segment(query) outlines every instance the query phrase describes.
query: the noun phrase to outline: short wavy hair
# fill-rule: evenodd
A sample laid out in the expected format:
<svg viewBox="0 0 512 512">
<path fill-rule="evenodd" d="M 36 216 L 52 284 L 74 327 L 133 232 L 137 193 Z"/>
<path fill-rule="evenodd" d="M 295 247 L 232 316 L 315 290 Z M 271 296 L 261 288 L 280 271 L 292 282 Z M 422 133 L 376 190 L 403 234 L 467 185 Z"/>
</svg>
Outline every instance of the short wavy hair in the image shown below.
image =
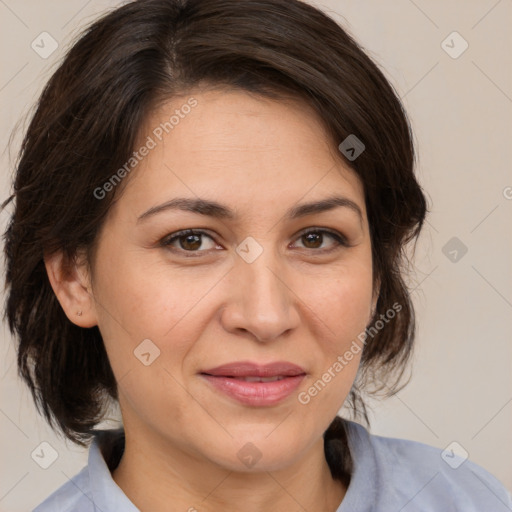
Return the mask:
<svg viewBox="0 0 512 512">
<path fill-rule="evenodd" d="M 381 285 L 373 322 L 399 303 L 401 312 L 364 343 L 358 375 L 346 403 L 369 422 L 362 394 L 384 382 L 388 391 L 396 391 L 411 354 L 415 331 L 414 311 L 404 279 L 407 243 L 418 237 L 427 211 L 426 199 L 414 175 L 415 153 L 410 123 L 397 93 L 379 68 L 356 41 L 327 14 L 300 0 L 138 0 L 121 6 L 92 23 L 78 38 L 46 85 L 26 131 L 16 163 L 14 189 L 2 207 L 14 200 L 14 209 L 4 236 L 5 241 L 7 298 L 5 312 L 9 327 L 16 339 L 18 371 L 30 389 L 38 409 L 52 426 L 76 443 L 85 446 L 104 417 L 107 405 L 118 398 L 116 383 L 98 327 L 82 328 L 68 320 L 54 293 L 44 265 L 43 254 L 62 251 L 70 263 L 83 248 L 90 257 L 109 208 L 123 190 L 118 187 L 100 201 L 94 194 L 131 156 L 139 133 L 152 109 L 199 86 L 231 88 L 273 99 L 294 97 L 314 107 L 335 147 L 352 134 L 365 144 L 365 151 L 354 161 L 338 151 L 339 157 L 355 171 L 363 184 L 371 236 L 374 282 Z"/>
</svg>

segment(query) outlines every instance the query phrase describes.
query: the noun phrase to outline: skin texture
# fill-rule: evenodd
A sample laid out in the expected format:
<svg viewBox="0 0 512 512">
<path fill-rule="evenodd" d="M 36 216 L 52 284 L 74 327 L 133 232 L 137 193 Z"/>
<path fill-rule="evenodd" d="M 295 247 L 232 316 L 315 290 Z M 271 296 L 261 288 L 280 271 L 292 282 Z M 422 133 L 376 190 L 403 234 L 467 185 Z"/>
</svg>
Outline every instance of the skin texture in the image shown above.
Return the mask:
<svg viewBox="0 0 512 512">
<path fill-rule="evenodd" d="M 141 511 L 265 511 L 336 511 L 347 489 L 332 478 L 324 456 L 322 435 L 346 399 L 357 373 L 360 352 L 307 404 L 300 403 L 297 395 L 311 387 L 346 351 L 368 323 L 377 297 L 372 287 L 371 243 L 362 184 L 352 170 L 343 162 L 314 111 L 301 102 L 264 100 L 241 91 L 199 91 L 174 99 L 153 112 L 141 130 L 140 143 L 192 96 L 198 102 L 125 178 L 124 189 L 101 230 L 93 263 L 85 261 L 66 272 L 60 254 L 45 259 L 52 286 L 69 319 L 81 327 L 99 326 L 118 385 L 126 439 L 125 455 L 112 477 Z M 246 406 L 215 390 L 199 373 L 209 368 L 241 360 L 261 363 L 286 360 L 302 367 L 307 374 L 298 389 L 275 406 Z M 181 210 L 167 210 L 137 221 L 142 213 L 175 197 L 212 199 L 236 211 L 236 220 L 220 219 Z M 360 206 L 361 218 L 350 208 L 342 207 L 292 220 L 284 219 L 285 210 L 303 203 L 325 199 L 333 195 L 344 196 Z M 159 348 L 161 354 L 146 367 L 133 353 L 145 338 Z M 164 247 L 159 243 L 169 235 L 188 227 L 208 231 L 198 242 L 183 237 Z M 235 249 L 248 237 L 252 237 L 264 251 L 250 264 Z M 305 228 L 331 229 L 345 235 L 351 247 L 340 246 L 330 235 L 321 232 L 311 241 L 301 235 Z M 262 457 L 250 468 L 239 459 L 237 453 L 250 441 Z"/>
</svg>

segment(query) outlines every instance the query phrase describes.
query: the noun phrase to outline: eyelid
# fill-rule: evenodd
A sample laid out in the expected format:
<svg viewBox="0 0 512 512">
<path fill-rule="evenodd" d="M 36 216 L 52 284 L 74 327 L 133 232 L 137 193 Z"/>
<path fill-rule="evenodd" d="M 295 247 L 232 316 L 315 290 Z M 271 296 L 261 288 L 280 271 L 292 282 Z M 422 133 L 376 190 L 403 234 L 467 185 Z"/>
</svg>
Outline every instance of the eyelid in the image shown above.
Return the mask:
<svg viewBox="0 0 512 512">
<path fill-rule="evenodd" d="M 204 250 L 188 251 L 179 248 L 171 247 L 171 243 L 182 237 L 189 235 L 194 235 L 205 236 L 211 239 L 215 244 L 220 245 L 208 231 L 202 228 L 188 228 L 171 233 L 160 240 L 159 245 L 172 251 L 177 252 L 187 257 L 195 257 L 200 256 L 204 253 L 208 253 L 212 250 Z M 322 254 L 331 252 L 344 247 L 352 247 L 348 241 L 346 236 L 340 232 L 329 228 L 312 226 L 304 229 L 298 232 L 293 241 L 295 241 L 310 233 L 317 233 L 326 234 L 335 240 L 335 245 L 331 248 L 316 249 L 300 248 L 313 253 Z"/>
<path fill-rule="evenodd" d="M 173 252 L 179 252 L 180 254 L 184 254 L 188 257 L 194 257 L 194 255 L 200 255 L 203 253 L 209 252 L 208 250 L 196 251 L 186 251 L 182 249 L 171 247 L 171 243 L 172 243 L 182 237 L 189 235 L 196 235 L 205 236 L 211 239 L 215 244 L 220 245 L 216 241 L 213 235 L 211 235 L 208 231 L 201 228 L 186 228 L 188 229 L 179 230 L 169 234 L 162 238 L 159 242 L 160 246 Z"/>
<path fill-rule="evenodd" d="M 298 233 L 296 239 L 301 237 L 310 233 L 321 233 L 329 235 L 337 241 L 339 246 L 350 247 L 351 245 L 348 241 L 347 237 L 339 231 L 333 230 L 329 228 L 317 227 L 311 227 L 305 229 Z M 317 252 L 322 252 L 322 249 L 311 249 L 312 251 Z"/>
</svg>

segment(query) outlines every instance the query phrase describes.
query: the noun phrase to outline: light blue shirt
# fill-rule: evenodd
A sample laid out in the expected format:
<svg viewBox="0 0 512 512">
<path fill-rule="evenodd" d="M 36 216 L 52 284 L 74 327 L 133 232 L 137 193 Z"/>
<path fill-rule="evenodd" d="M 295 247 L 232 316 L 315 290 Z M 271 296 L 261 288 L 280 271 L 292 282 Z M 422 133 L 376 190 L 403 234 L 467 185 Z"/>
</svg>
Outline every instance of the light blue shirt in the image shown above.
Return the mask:
<svg viewBox="0 0 512 512">
<path fill-rule="evenodd" d="M 372 435 L 361 425 L 347 420 L 349 448 L 354 462 L 354 469 L 345 497 L 335 512 L 512 512 L 512 496 L 500 482 L 487 471 L 468 460 L 464 460 L 450 451 L 442 455 L 442 450 L 417 442 Z M 88 465 L 39 505 L 33 512 L 140 512 L 114 481 L 95 438 L 89 449 Z"/>
</svg>

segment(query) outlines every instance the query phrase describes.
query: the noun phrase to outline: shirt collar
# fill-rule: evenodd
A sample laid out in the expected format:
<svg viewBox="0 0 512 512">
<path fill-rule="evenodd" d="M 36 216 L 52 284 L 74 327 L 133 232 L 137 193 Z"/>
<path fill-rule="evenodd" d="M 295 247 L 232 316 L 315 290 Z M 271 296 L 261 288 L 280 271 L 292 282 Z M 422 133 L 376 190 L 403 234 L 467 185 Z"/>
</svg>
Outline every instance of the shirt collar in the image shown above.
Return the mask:
<svg viewBox="0 0 512 512">
<path fill-rule="evenodd" d="M 122 430 L 97 431 L 89 450 L 88 466 L 90 483 L 93 502 L 100 512 L 140 512 L 138 508 L 132 503 L 112 478 L 111 472 L 117 465 L 124 449 L 124 434 Z M 376 469 L 377 466 L 368 431 L 361 425 L 348 420 L 342 420 L 346 425 L 349 449 L 353 463 L 353 470 L 345 497 L 336 512 L 347 512 L 356 510 L 362 512 L 371 511 L 371 504 L 375 502 L 378 476 Z M 329 441 L 334 443 L 335 447 L 336 439 Z M 340 417 L 334 421 L 341 421 Z"/>
<path fill-rule="evenodd" d="M 138 508 L 132 503 L 113 479 L 100 447 L 103 443 L 114 442 L 115 438 L 119 439 L 119 434 L 116 430 L 116 435 L 104 431 L 99 436 L 95 436 L 89 450 L 88 465 L 90 486 L 93 502 L 100 512 L 140 512 Z"/>
<path fill-rule="evenodd" d="M 349 485 L 343 500 L 336 512 L 371 512 L 373 505 L 378 500 L 377 493 L 380 484 L 379 480 L 383 476 L 378 474 L 376 457 L 371 442 L 370 435 L 366 428 L 359 424 L 348 420 L 343 420 L 347 428 L 348 443 L 353 463 L 353 469 Z"/>
</svg>

